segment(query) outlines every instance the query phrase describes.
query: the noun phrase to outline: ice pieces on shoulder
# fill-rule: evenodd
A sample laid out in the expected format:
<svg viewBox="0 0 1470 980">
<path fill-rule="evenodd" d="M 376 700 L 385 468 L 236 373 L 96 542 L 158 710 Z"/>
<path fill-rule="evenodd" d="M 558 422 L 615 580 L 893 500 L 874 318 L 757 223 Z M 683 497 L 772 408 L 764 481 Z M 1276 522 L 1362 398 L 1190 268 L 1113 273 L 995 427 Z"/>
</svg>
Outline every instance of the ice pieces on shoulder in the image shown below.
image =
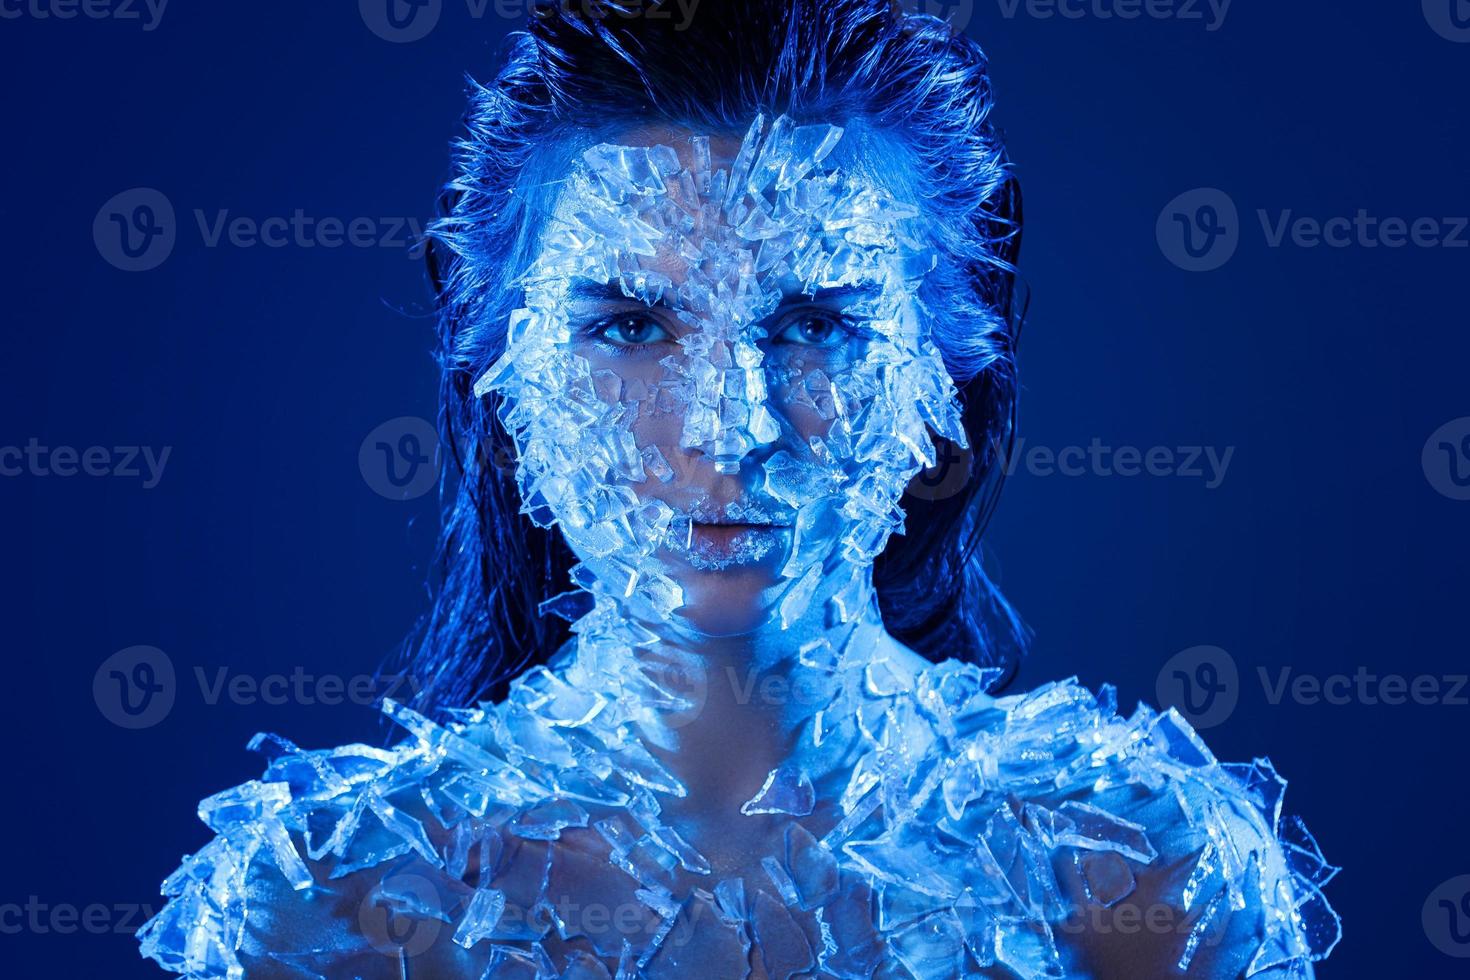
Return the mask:
<svg viewBox="0 0 1470 980">
<path fill-rule="evenodd" d="M 447 879 L 462 899 L 453 908 L 419 907 L 422 895 L 380 881 L 376 898 L 400 915 L 436 917 L 453 925 L 454 943 L 532 977 L 548 962 L 536 931 L 502 926 L 542 902 L 557 843 L 573 833 L 602 843 L 606 870 L 624 880 L 650 923 L 642 941 L 624 947 L 620 976 L 675 976 L 702 963 L 744 963 L 751 955 L 782 971 L 795 962 L 839 976 L 869 976 L 886 957 L 918 978 L 1001 966 L 1025 978 L 1060 978 L 1064 935 L 1053 928 L 1074 911 L 1058 876 L 1071 873 L 1084 902 L 1108 909 L 1127 899 L 1166 854 L 1175 861 L 1183 833 L 1202 842 L 1178 895 L 1192 928 L 1174 954 L 1185 972 L 1223 919 L 1248 906 L 1263 910 L 1265 930 L 1250 969 L 1294 969 L 1331 951 L 1341 928 L 1320 890 L 1336 873 L 1299 820 L 1281 815 L 1284 781 L 1264 759 L 1241 766 L 1218 763 L 1180 715 L 1143 708 L 1120 718 L 1111 688 L 1094 694 L 1070 680 L 995 700 L 987 692 L 997 673 L 948 662 L 907 677 L 856 652 L 810 643 L 796 658 L 830 677 L 838 694 L 828 707 L 860 751 L 839 799 L 819 801 L 812 774 L 798 757 L 772 770 L 741 813 L 787 820 L 769 854 L 755 856 L 758 878 L 715 882 L 699 844 L 662 821 L 660 801 L 684 790 L 628 725 L 633 717 L 654 724 L 647 703 L 678 704 L 676 688 L 613 646 L 597 647 L 599 659 L 525 674 L 503 703 L 465 711 L 443 724 L 392 701 L 383 708 L 409 735 L 392 750 L 353 746 L 313 753 L 272 735 L 251 742 L 270 760 L 264 777 L 204 800 L 200 815 L 219 836 L 164 882 L 169 904 L 142 932 L 143 951 L 168 968 L 202 977 L 240 977 L 236 954 L 247 912 L 246 870 L 260 861 L 279 869 L 289 886 L 311 892 L 315 860 L 332 875 L 407 862 Z M 615 963 L 584 955 L 566 960 L 564 976 L 613 976 Z M 830 803 L 839 822 L 824 838 L 814 837 L 801 820 Z M 1176 807 L 1177 826 L 1127 805 L 1125 799 L 1155 800 Z M 543 855 L 512 874 L 510 853 Z M 703 937 L 692 948 L 668 937 Z M 282 949 L 279 958 L 317 954 Z"/>
</svg>

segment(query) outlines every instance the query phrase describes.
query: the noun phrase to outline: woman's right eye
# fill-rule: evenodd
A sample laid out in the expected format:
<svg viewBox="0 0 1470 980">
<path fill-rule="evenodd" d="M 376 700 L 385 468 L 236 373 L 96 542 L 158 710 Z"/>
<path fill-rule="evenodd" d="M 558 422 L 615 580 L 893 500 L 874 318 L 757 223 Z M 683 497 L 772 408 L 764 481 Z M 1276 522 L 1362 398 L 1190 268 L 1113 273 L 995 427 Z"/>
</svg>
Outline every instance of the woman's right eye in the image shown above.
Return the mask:
<svg viewBox="0 0 1470 980">
<path fill-rule="evenodd" d="M 669 331 L 651 314 L 632 312 L 608 317 L 595 324 L 591 331 L 594 337 L 620 347 L 639 347 L 672 339 Z"/>
</svg>

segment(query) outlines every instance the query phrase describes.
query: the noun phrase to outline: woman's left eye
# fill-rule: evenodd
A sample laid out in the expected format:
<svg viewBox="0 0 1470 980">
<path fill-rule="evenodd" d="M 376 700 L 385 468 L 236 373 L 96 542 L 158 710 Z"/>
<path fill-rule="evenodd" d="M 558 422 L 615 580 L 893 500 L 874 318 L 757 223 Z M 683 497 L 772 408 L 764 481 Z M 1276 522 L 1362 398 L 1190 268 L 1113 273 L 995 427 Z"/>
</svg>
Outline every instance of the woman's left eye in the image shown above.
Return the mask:
<svg viewBox="0 0 1470 980">
<path fill-rule="evenodd" d="M 847 318 L 837 312 L 821 310 L 804 310 L 793 314 L 782 321 L 770 335 L 773 342 L 815 347 L 832 347 L 844 342 L 847 334 Z"/>
</svg>

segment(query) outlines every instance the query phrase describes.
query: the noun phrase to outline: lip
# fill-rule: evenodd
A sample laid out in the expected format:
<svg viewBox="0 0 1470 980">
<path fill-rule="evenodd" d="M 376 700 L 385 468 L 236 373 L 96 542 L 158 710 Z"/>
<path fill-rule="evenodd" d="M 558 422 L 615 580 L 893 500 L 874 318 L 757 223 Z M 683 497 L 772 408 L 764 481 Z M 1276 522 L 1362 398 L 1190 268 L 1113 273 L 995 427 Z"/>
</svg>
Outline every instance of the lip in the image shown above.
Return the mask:
<svg viewBox="0 0 1470 980">
<path fill-rule="evenodd" d="M 687 546 L 677 549 L 682 557 L 698 570 L 713 571 L 754 565 L 780 552 L 790 526 L 782 524 L 741 522 L 693 522 Z"/>
<path fill-rule="evenodd" d="M 722 504 L 701 503 L 689 510 L 689 517 L 696 527 L 741 527 L 752 528 L 789 527 L 794 521 L 794 515 L 782 508 L 767 506 L 761 503 L 741 501 Z"/>
<path fill-rule="evenodd" d="M 738 530 L 749 529 L 764 530 L 779 529 L 790 527 L 789 523 L 773 521 L 766 522 L 758 521 L 693 521 L 695 529 L 729 529 Z"/>
</svg>

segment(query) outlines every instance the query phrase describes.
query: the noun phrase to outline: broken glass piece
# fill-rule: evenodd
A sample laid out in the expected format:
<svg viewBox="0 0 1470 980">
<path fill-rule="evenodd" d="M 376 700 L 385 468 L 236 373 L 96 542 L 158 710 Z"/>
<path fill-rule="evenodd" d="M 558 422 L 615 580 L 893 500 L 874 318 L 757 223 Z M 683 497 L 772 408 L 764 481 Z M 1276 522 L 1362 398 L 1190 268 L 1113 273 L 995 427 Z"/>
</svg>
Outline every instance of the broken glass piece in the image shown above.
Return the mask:
<svg viewBox="0 0 1470 980">
<path fill-rule="evenodd" d="M 482 888 L 474 894 L 453 937 L 454 942 L 468 949 L 481 940 L 492 935 L 505 908 L 505 897 L 503 892 L 493 888 Z"/>
<path fill-rule="evenodd" d="M 1051 928 L 1047 921 L 998 917 L 993 935 L 995 961 L 1003 964 L 1024 980 L 1062 980 L 1065 976 Z"/>
<path fill-rule="evenodd" d="M 1133 892 L 1136 886 L 1136 880 L 1126 861 L 1119 854 L 1112 852 L 1098 852 L 1078 850 L 1074 852 L 1074 860 L 1088 900 L 1105 908 L 1113 906 Z"/>
<path fill-rule="evenodd" d="M 588 953 L 579 950 L 571 953 L 567 960 L 566 968 L 560 973 L 560 980 L 612 980 L 612 975 L 604 964 Z"/>
<path fill-rule="evenodd" d="M 754 942 L 764 964 L 766 975 L 772 977 L 790 977 L 808 972 L 815 964 L 814 954 L 807 936 L 785 905 L 763 890 L 755 894 L 751 919 Z"/>
<path fill-rule="evenodd" d="M 1177 964 L 1177 969 L 1183 972 L 1188 970 L 1201 943 L 1213 925 L 1222 920 L 1225 896 L 1223 892 L 1217 894 L 1205 907 L 1186 938 L 1185 945 Z"/>
<path fill-rule="evenodd" d="M 511 831 L 518 836 L 528 839 L 554 840 L 560 837 L 562 831 L 568 827 L 586 827 L 589 815 L 582 807 L 569 800 L 553 800 L 526 810 L 516 816 L 509 825 Z"/>
<path fill-rule="evenodd" d="M 800 897 L 794 882 L 780 860 L 773 856 L 767 855 L 761 859 L 761 863 L 780 898 L 789 906 L 797 906 L 800 902 Z"/>
<path fill-rule="evenodd" d="M 499 980 L 540 980 L 549 974 L 541 970 L 539 960 L 533 954 L 511 946 L 494 944 L 491 948 L 491 956 L 484 975 Z"/>
<path fill-rule="evenodd" d="M 644 967 L 647 980 L 681 980 L 688 977 L 729 978 L 739 980 L 749 975 L 749 943 L 740 920 L 724 915 L 708 892 L 696 890 L 678 911 L 667 936 Z"/>
<path fill-rule="evenodd" d="M 1057 843 L 1081 848 L 1115 852 L 1131 860 L 1144 864 L 1151 862 L 1159 855 L 1149 841 L 1144 827 L 1113 815 L 1095 806 L 1077 801 L 1068 801 L 1057 812 L 1071 821 L 1071 828 L 1058 834 Z"/>
<path fill-rule="evenodd" d="M 771 771 L 762 787 L 753 798 L 741 806 L 741 813 L 746 815 L 763 814 L 787 814 L 795 816 L 806 816 L 812 812 L 815 795 L 811 779 L 806 772 L 792 766 L 786 766 Z"/>
<path fill-rule="evenodd" d="M 797 896 L 796 905 L 803 909 L 814 909 L 825 905 L 836 895 L 839 884 L 840 870 L 836 856 L 799 823 L 793 823 L 787 826 L 785 866 L 793 883 Z"/>
<path fill-rule="evenodd" d="M 889 941 L 896 956 L 917 980 L 949 980 L 963 975 L 966 955 L 964 931 L 957 915 L 952 909 L 934 913 L 896 932 Z"/>
</svg>

